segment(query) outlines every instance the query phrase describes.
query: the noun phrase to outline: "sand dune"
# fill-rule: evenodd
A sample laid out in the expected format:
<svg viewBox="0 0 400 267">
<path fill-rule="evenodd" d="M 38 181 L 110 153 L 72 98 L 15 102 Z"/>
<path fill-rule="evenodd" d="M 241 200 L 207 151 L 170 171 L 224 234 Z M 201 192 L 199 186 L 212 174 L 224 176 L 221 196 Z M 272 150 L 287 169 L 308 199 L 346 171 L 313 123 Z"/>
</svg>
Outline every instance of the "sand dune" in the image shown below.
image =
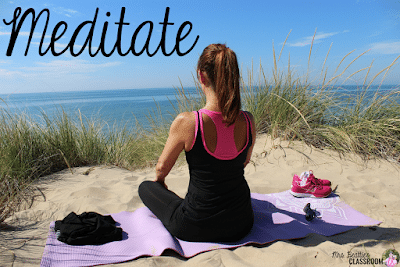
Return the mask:
<svg viewBox="0 0 400 267">
<path fill-rule="evenodd" d="M 316 235 L 310 235 L 305 238 L 297 240 L 273 242 L 264 246 L 246 246 L 230 250 L 217 250 L 203 253 L 189 259 L 183 259 L 170 251 L 159 257 L 147 257 L 116 265 L 117 266 L 349 266 L 348 252 L 368 252 L 372 258 L 379 258 L 386 249 L 394 248 L 400 251 L 400 169 L 398 164 L 377 160 L 361 161 L 358 157 L 349 155 L 344 160 L 332 151 L 314 149 L 295 142 L 290 144 L 276 140 L 272 141 L 265 136 L 260 136 L 257 140 L 251 163 L 246 167 L 245 174 L 252 192 L 265 194 L 279 192 L 289 189 L 294 173 L 299 174 L 306 170 L 313 170 L 316 177 L 331 180 L 336 191 L 343 201 L 355 209 L 372 218 L 384 222 L 377 228 L 361 228 L 331 237 Z M 115 213 L 123 211 L 133 211 L 144 206 L 138 196 L 137 189 L 141 181 L 154 179 L 154 169 L 131 171 L 109 166 L 92 166 L 65 170 L 41 179 L 36 185 L 44 193 L 39 195 L 31 208 L 19 212 L 6 221 L 11 225 L 15 225 L 16 229 L 0 232 L 0 266 L 38 266 L 45 246 L 49 223 L 63 218 L 72 211 L 79 213 L 93 211 L 103 214 Z M 187 189 L 189 176 L 186 164 L 174 167 L 165 181 L 170 188 L 183 198 Z"/>
</svg>

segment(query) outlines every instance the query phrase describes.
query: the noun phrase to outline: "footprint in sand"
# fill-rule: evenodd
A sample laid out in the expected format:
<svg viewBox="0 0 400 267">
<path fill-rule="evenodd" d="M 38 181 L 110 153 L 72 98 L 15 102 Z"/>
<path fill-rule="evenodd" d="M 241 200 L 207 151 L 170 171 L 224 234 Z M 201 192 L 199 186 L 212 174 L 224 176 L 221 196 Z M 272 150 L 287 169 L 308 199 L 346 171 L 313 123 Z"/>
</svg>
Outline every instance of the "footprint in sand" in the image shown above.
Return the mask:
<svg viewBox="0 0 400 267">
<path fill-rule="evenodd" d="M 123 179 L 126 181 L 136 181 L 140 178 L 138 176 L 130 175 L 131 176 L 127 176 Z"/>
<path fill-rule="evenodd" d="M 71 197 L 78 198 L 89 198 L 104 199 L 110 197 L 112 197 L 111 196 L 110 192 L 101 188 L 95 187 L 88 187 L 81 190 L 76 191 L 70 194 Z"/>
<path fill-rule="evenodd" d="M 346 179 L 354 183 L 361 184 L 369 184 L 373 182 L 374 182 L 374 181 L 373 177 L 367 176 L 347 176 Z"/>
</svg>

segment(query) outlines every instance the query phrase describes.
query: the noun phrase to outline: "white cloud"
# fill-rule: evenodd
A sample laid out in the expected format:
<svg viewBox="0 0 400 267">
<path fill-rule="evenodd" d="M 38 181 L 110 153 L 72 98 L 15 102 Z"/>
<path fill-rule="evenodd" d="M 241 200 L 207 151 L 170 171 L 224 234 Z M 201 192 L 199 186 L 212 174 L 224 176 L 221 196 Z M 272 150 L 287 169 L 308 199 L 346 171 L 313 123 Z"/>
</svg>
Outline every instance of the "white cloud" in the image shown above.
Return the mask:
<svg viewBox="0 0 400 267">
<path fill-rule="evenodd" d="M 66 15 L 64 16 L 71 17 L 71 15 L 74 15 L 78 13 L 78 11 L 67 8 L 61 7 L 55 7 L 57 8 L 53 8 L 53 11 L 59 14 Z"/>
<path fill-rule="evenodd" d="M 118 61 L 102 63 L 90 63 L 91 61 L 76 59 L 75 58 L 71 60 L 55 60 L 48 62 L 34 62 L 32 67 L 22 67 L 15 69 L 0 69 L 0 77 L 25 78 L 42 79 L 43 77 L 55 79 L 71 79 L 71 77 L 75 77 L 83 75 L 88 73 L 92 73 L 98 71 L 102 69 L 109 68 L 120 65 L 122 63 Z M 0 62 L 1 64 L 6 62 Z"/>
<path fill-rule="evenodd" d="M 69 44 L 62 44 L 56 42 L 55 41 L 54 46 L 60 48 L 64 48 Z M 51 44 L 49 42 L 43 42 L 43 44 L 41 45 L 48 46 Z M 33 45 L 35 45 L 39 46 L 40 44 L 40 42 L 32 42 Z M 74 48 L 80 48 L 83 46 L 78 45 L 74 45 Z"/>
<path fill-rule="evenodd" d="M 77 11 L 70 9 L 64 9 L 64 11 L 69 13 L 73 14 L 77 13 Z"/>
<path fill-rule="evenodd" d="M 32 38 L 42 38 L 42 33 L 34 32 L 32 36 Z M 24 31 L 25 32 L 20 32 L 19 31 L 18 36 L 30 36 L 30 32 Z M 0 35 L 11 35 L 11 32 L 0 32 Z M 45 35 L 45 38 L 51 38 L 51 35 Z M 66 37 L 61 37 L 64 38 Z"/>
<path fill-rule="evenodd" d="M 93 72 L 103 68 L 107 68 L 116 66 L 122 63 L 118 61 L 102 63 L 90 63 L 90 61 L 77 59 L 73 59 L 71 60 L 55 60 L 48 62 L 35 62 L 35 66 L 31 67 L 22 67 L 21 69 L 25 71 L 32 72 L 40 72 L 41 74 L 46 73 L 52 74 L 71 73 L 82 73 Z"/>
<path fill-rule="evenodd" d="M 18 71 L 12 71 L 5 69 L 0 69 L 0 77 L 9 76 L 15 75 L 20 76 L 24 75 L 23 74 L 22 72 Z"/>
<path fill-rule="evenodd" d="M 400 54 L 400 41 L 398 42 L 383 42 L 375 43 L 371 44 L 370 48 L 370 52 L 372 53 L 383 54 Z"/>
<path fill-rule="evenodd" d="M 349 30 L 345 30 L 342 32 L 332 32 L 330 33 L 318 32 L 314 35 L 301 38 L 300 40 L 294 43 L 289 43 L 286 45 L 293 47 L 302 47 L 306 46 L 311 45 L 312 40 L 314 44 L 320 43 L 321 41 L 322 40 L 341 33 L 345 33 L 349 32 Z M 314 42 L 313 40 L 314 38 Z"/>
<path fill-rule="evenodd" d="M 70 44 L 57 43 L 56 41 L 54 44 L 54 47 L 62 48 L 63 49 L 69 45 Z M 82 47 L 82 45 L 75 45 L 74 43 L 74 52 L 78 52 Z M 43 42 L 43 44 L 46 48 L 47 47 L 51 44 L 48 42 Z M 32 42 L 33 45 L 39 46 L 41 44 L 38 42 Z M 91 47 L 93 52 L 98 50 L 98 47 Z M 89 49 L 87 48 L 89 47 L 85 47 L 85 50 Z M 60 51 L 57 52 L 61 52 L 61 49 Z"/>
<path fill-rule="evenodd" d="M 43 33 L 34 32 L 32 38 L 42 38 L 42 35 Z M 30 32 L 19 32 L 19 34 L 17 35 L 22 36 L 30 36 Z M 51 38 L 51 35 L 45 35 L 45 38 Z"/>
<path fill-rule="evenodd" d="M 370 35 L 366 37 L 372 38 L 370 37 L 375 37 L 383 34 L 385 32 L 381 31 L 376 31 L 374 32 Z"/>
</svg>

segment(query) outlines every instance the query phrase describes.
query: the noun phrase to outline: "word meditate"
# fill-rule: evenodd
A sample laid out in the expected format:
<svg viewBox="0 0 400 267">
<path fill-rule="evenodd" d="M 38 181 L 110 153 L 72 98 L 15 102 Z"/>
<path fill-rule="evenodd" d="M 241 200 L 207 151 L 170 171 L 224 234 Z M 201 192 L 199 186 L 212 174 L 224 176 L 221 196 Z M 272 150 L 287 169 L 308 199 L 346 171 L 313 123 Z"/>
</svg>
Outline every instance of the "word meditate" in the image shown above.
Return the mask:
<svg viewBox="0 0 400 267">
<path fill-rule="evenodd" d="M 84 21 L 76 28 L 70 40 L 64 49 L 58 52 L 55 49 L 55 42 L 62 38 L 69 25 L 64 21 L 58 22 L 53 29 L 48 47 L 44 50 L 44 39 L 46 35 L 50 14 L 49 9 L 43 9 L 36 18 L 34 9 L 30 8 L 25 11 L 20 19 L 21 11 L 21 7 L 17 7 L 14 11 L 13 19 L 8 22 L 3 18 L 3 22 L 7 25 L 12 25 L 12 30 L 6 55 L 11 57 L 20 30 L 28 15 L 32 14 L 32 21 L 29 38 L 27 44 L 25 52 L 25 56 L 27 56 L 30 45 L 34 32 L 37 23 L 42 14 L 47 13 L 47 19 L 44 27 L 39 46 L 39 55 L 44 56 L 50 50 L 53 56 L 59 56 L 69 49 L 71 55 L 75 57 L 80 55 L 88 46 L 89 56 L 94 57 L 100 52 L 106 57 L 111 56 L 116 49 L 119 56 L 125 56 L 131 52 L 135 56 L 140 56 L 145 50 L 149 57 L 154 56 L 160 49 L 165 56 L 171 56 L 175 50 L 178 56 L 183 56 L 189 53 L 194 48 L 199 38 L 199 34 L 189 49 L 185 51 L 181 51 L 180 42 L 187 38 L 191 31 L 193 25 L 189 20 L 182 23 L 177 32 L 175 45 L 173 49 L 168 52 L 165 47 L 167 27 L 175 24 L 168 21 L 170 7 L 167 7 L 165 12 L 164 21 L 159 23 L 162 25 L 162 32 L 161 39 L 158 46 L 154 51 L 150 51 L 149 47 L 154 25 L 153 21 L 145 21 L 138 26 L 132 36 L 129 49 L 125 51 L 121 48 L 121 40 L 123 33 L 123 26 L 131 24 L 124 21 L 125 11 L 125 7 L 121 7 L 120 21 L 114 23 L 118 26 L 117 37 L 113 48 L 107 52 L 105 48 L 105 43 L 108 27 L 108 23 L 106 20 L 103 24 L 101 39 L 96 51 L 92 48 L 94 30 L 96 25 L 99 8 L 96 8 L 95 14 L 93 20 Z M 82 29 L 88 25 L 90 29 L 83 45 L 75 45 L 76 40 Z M 147 40 L 142 44 L 137 44 L 136 40 L 139 33 L 148 30 Z M 78 52 L 74 51 L 74 46 L 80 48 Z M 188 26 L 187 32 L 183 34 L 184 29 Z M 106 16 L 111 16 L 110 12 L 106 12 Z"/>
</svg>

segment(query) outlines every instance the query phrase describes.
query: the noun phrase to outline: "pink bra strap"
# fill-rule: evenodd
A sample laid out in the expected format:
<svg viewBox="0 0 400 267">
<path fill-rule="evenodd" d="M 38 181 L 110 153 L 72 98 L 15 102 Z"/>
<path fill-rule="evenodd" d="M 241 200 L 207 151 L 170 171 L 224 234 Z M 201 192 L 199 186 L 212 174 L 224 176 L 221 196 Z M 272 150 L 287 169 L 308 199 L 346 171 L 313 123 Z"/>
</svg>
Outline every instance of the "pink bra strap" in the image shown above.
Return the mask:
<svg viewBox="0 0 400 267">
<path fill-rule="evenodd" d="M 203 145 L 206 151 L 211 155 L 219 159 L 224 160 L 229 160 L 234 158 L 238 155 L 247 147 L 249 140 L 249 120 L 245 113 L 244 115 L 246 119 L 247 125 L 247 141 L 245 146 L 239 151 L 237 151 L 234 139 L 234 125 L 226 127 L 220 112 L 216 112 L 203 109 L 202 108 L 199 112 L 200 126 L 202 138 Z M 216 127 L 218 139 L 216 148 L 214 152 L 209 151 L 206 144 L 204 136 L 203 126 L 202 113 L 204 113 L 210 117 L 214 123 L 215 127 Z"/>
</svg>

